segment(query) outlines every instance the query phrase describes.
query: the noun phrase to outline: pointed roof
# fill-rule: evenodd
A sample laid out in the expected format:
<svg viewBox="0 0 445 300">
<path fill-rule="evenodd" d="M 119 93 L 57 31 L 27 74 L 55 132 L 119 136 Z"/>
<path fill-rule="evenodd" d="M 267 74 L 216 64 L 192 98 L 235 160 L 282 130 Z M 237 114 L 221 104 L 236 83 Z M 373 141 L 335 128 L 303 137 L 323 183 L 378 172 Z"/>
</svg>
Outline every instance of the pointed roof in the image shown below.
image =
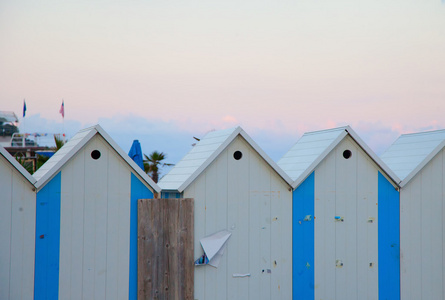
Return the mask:
<svg viewBox="0 0 445 300">
<path fill-rule="evenodd" d="M 157 192 L 160 193 L 160 187 L 129 157 L 114 141 L 103 129 L 100 125 L 95 125 L 95 126 L 81 130 L 48 160 L 34 175 L 37 180 L 36 186 L 38 190 L 49 181 L 53 176 L 57 174 L 62 167 L 98 133 L 128 164 L 133 170 L 136 173 L 150 186 Z"/>
<path fill-rule="evenodd" d="M 402 180 L 401 185 L 402 187 L 408 183 L 436 154 L 444 148 L 445 144 L 445 130 L 437 130 L 433 131 L 408 134 L 401 135 L 381 156 L 381 158 Z"/>
<path fill-rule="evenodd" d="M 169 173 L 162 178 L 159 183 L 160 187 L 164 190 L 174 190 L 182 193 L 190 183 L 191 184 L 226 148 L 238 135 L 242 136 L 247 142 L 289 185 L 292 181 L 288 175 L 253 141 L 241 127 L 234 128 L 210 132 L 203 137 L 185 156 L 182 160 L 171 169 Z"/>
<path fill-rule="evenodd" d="M 9 153 L 4 147 L 0 146 L 0 156 L 3 156 L 9 163 L 11 165 L 28 181 L 33 185 L 35 184 L 36 180 L 17 160 L 10 154 Z"/>
<path fill-rule="evenodd" d="M 349 135 L 374 161 L 395 183 L 401 182 L 395 174 L 366 144 L 352 129 L 349 125 L 342 127 L 305 133 L 289 151 L 278 161 L 278 165 L 291 177 L 293 181 L 292 186 L 295 190 L 313 171 L 323 160 L 345 137 Z"/>
</svg>

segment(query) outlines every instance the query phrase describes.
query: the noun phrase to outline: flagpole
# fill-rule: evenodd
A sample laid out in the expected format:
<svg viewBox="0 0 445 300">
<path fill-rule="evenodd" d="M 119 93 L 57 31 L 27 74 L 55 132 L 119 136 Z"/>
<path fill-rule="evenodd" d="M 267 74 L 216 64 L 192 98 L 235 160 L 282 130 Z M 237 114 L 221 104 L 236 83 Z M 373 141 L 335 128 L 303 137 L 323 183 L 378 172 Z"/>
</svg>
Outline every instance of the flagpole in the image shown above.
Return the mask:
<svg viewBox="0 0 445 300">
<path fill-rule="evenodd" d="M 23 137 L 25 137 L 25 139 L 22 139 L 22 141 L 25 141 L 26 139 L 26 117 L 25 119 L 26 113 L 26 109 L 27 111 L 26 104 L 26 99 L 24 99 L 23 106 L 23 112 L 22 116 L 23 126 Z M 22 145 L 25 146 L 25 144 Z"/>
<path fill-rule="evenodd" d="M 62 132 L 63 142 L 67 142 L 66 141 L 65 137 L 66 138 L 64 126 L 64 99 L 62 99 L 62 103 L 61 107 L 59 111 L 60 114 L 61 112 L 62 118 Z"/>
</svg>

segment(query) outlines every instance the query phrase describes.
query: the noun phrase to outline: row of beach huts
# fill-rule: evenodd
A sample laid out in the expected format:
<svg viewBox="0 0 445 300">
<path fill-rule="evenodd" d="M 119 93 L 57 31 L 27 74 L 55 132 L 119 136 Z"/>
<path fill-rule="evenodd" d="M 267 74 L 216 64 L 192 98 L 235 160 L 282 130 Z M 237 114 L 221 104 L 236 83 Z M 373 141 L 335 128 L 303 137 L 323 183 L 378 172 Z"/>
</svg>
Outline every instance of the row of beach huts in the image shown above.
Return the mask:
<svg viewBox="0 0 445 300">
<path fill-rule="evenodd" d="M 401 135 L 381 157 L 377 156 L 349 126 L 306 133 L 296 143 L 278 162 L 274 162 L 241 127 L 210 132 L 156 184 L 112 139 L 100 126 L 96 125 L 79 132 L 32 176 L 4 148 L 0 147 L 0 299 L 137 299 L 138 216 L 137 200 L 152 198 L 194 198 L 194 255 L 197 259 L 204 253 L 199 240 L 222 230 L 232 233 L 218 267 L 196 266 L 194 272 L 194 299 L 413 299 L 445 299 L 445 130 Z"/>
</svg>

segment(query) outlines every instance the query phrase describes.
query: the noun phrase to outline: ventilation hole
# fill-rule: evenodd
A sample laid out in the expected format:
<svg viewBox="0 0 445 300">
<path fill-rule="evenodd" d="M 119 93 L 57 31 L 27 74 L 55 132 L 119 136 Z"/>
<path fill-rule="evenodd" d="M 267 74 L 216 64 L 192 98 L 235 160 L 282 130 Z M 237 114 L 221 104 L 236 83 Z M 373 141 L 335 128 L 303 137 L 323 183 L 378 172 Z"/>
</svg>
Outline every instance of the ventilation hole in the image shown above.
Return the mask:
<svg viewBox="0 0 445 300">
<path fill-rule="evenodd" d="M 240 160 L 242 157 L 242 152 L 240 151 L 235 151 L 233 155 L 234 159 L 236 160 Z"/>
<path fill-rule="evenodd" d="M 93 150 L 91 153 L 91 157 L 96 160 L 100 158 L 101 154 L 99 150 Z"/>
<path fill-rule="evenodd" d="M 352 156 L 352 152 L 349 150 L 345 150 L 343 153 L 343 157 L 346 159 L 348 159 Z"/>
</svg>

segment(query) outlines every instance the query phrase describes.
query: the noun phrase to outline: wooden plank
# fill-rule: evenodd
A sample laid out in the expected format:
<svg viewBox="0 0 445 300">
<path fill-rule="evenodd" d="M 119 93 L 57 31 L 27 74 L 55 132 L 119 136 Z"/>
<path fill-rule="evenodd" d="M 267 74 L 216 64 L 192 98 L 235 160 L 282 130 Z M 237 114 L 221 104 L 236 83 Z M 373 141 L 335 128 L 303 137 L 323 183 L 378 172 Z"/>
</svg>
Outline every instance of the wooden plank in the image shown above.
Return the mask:
<svg viewBox="0 0 445 300">
<path fill-rule="evenodd" d="M 204 199 L 205 207 L 205 216 L 204 214 L 205 222 L 205 237 L 225 228 L 218 228 L 217 223 L 218 217 L 220 213 L 217 208 L 217 185 L 218 187 L 217 177 L 218 171 L 216 162 L 215 161 L 207 167 L 203 174 L 205 177 Z M 219 283 L 217 279 L 217 275 L 219 271 L 217 268 L 209 267 L 211 268 L 205 267 L 201 268 L 205 275 L 205 285 L 200 287 L 204 290 L 204 299 L 216 299 L 219 288 Z"/>
<path fill-rule="evenodd" d="M 378 207 L 378 171 L 373 167 L 369 167 L 369 173 L 365 183 L 367 186 L 368 192 L 367 207 L 368 217 L 375 217 L 375 221 L 372 223 L 367 223 L 367 232 L 368 230 L 366 246 L 367 244 L 367 256 L 368 260 L 365 265 L 368 269 L 368 278 L 367 283 L 368 295 L 368 299 L 378 299 L 379 293 L 378 283 L 379 279 L 378 274 L 379 274 L 378 239 L 378 228 L 379 224 Z M 371 268 L 369 262 L 373 264 Z M 367 164 L 371 164 L 370 160 Z"/>
<path fill-rule="evenodd" d="M 194 299 L 194 272 L 195 268 L 193 264 L 194 258 L 194 251 L 193 247 L 194 239 L 194 203 L 193 199 L 188 198 L 180 201 L 179 225 L 179 231 L 177 235 L 178 239 L 178 249 L 177 253 L 178 261 L 178 277 L 179 281 L 178 286 L 179 293 L 177 299 L 183 299 L 190 300 Z"/>
<path fill-rule="evenodd" d="M 324 218 L 325 226 L 323 229 L 325 236 L 325 246 L 323 249 L 323 258 L 315 257 L 314 263 L 315 267 L 315 277 L 317 281 L 315 283 L 315 293 L 316 299 L 323 299 L 334 296 L 336 292 L 336 265 L 335 265 L 337 257 L 336 248 L 336 226 L 335 217 L 337 213 L 336 208 L 337 189 L 336 184 L 337 179 L 336 174 L 336 160 L 335 151 L 332 151 L 325 159 L 324 163 L 320 167 L 315 170 L 315 175 L 319 172 L 324 172 L 324 182 L 321 182 L 317 179 L 315 183 L 315 191 L 321 190 L 317 193 L 324 195 L 324 199 L 321 199 L 321 205 L 325 205 L 324 212 L 324 216 L 320 216 L 320 218 Z M 324 263 L 318 263 L 318 259 L 324 259 Z M 320 277 L 324 280 L 322 282 L 318 281 Z M 318 219 L 318 214 L 316 211 L 315 215 Z M 317 237 L 318 232 L 315 232 L 315 236 Z M 322 294 L 318 295 L 319 289 Z"/>
<path fill-rule="evenodd" d="M 138 299 L 193 299 L 194 272 L 193 257 L 193 236 L 194 230 L 193 205 L 193 199 L 143 199 L 138 201 Z"/>
<path fill-rule="evenodd" d="M 28 296 L 32 296 L 32 290 L 24 291 L 23 289 L 24 278 L 29 280 L 30 278 L 26 278 L 30 271 L 30 266 L 26 266 L 24 259 L 26 258 L 25 237 L 25 232 L 33 228 L 25 228 L 26 220 L 25 216 L 23 212 L 28 210 L 27 203 L 32 201 L 32 199 L 26 199 L 26 193 L 24 193 L 24 183 L 17 173 L 14 172 L 12 182 L 12 209 L 10 211 L 12 215 L 11 220 L 11 260 L 10 262 L 11 266 L 10 273 L 10 299 L 22 299 L 24 295 L 22 294 L 25 292 Z M 29 244 L 26 246 L 34 246 Z"/>
<path fill-rule="evenodd" d="M 227 275 L 231 276 L 228 286 L 228 297 L 236 297 L 240 299 L 249 299 L 249 291 L 247 281 L 249 281 L 250 277 L 238 278 L 232 276 L 236 273 L 251 273 L 248 263 L 249 250 L 248 243 L 249 223 L 248 204 L 249 194 L 248 185 L 249 171 L 248 167 L 250 152 L 245 142 L 239 137 L 228 146 L 228 176 L 230 181 L 228 185 L 229 193 L 229 207 L 228 211 L 229 225 L 233 228 L 232 235 L 228 244 L 229 266 Z M 242 158 L 236 161 L 233 156 L 235 151 L 242 151 Z"/>
<path fill-rule="evenodd" d="M 271 259 L 272 263 L 271 284 L 271 293 L 270 299 L 284 299 L 289 298 L 289 294 L 285 298 L 286 292 L 284 289 L 283 282 L 285 277 L 290 276 L 291 273 L 284 273 L 286 262 L 285 263 L 286 258 L 284 256 L 285 250 L 284 246 L 286 238 L 287 239 L 292 237 L 284 234 L 292 227 L 284 228 L 282 209 L 285 206 L 281 195 L 283 191 L 279 189 L 283 182 L 276 176 L 270 176 L 270 199 L 271 221 L 271 236 L 270 240 L 271 244 Z"/>
<path fill-rule="evenodd" d="M 275 190 L 280 191 L 280 198 L 282 203 L 281 212 L 282 242 L 282 276 L 281 281 L 282 299 L 291 299 L 293 294 L 292 293 L 293 289 L 292 284 L 292 267 L 293 265 L 292 248 L 292 190 L 277 174 L 273 174 L 274 177 L 278 186 Z"/>
<path fill-rule="evenodd" d="M 228 230 L 227 214 L 228 204 L 228 185 L 227 181 L 228 167 L 228 152 L 226 151 L 219 155 L 216 161 L 217 175 L 216 179 L 218 183 L 216 186 L 217 193 L 216 194 L 216 201 L 217 209 L 218 213 L 216 217 L 216 227 L 218 231 L 223 229 Z M 216 279 L 218 283 L 217 288 L 215 292 L 215 299 L 219 299 L 223 300 L 227 299 L 227 287 L 228 275 L 227 271 L 228 261 L 227 255 L 223 255 L 219 265 Z M 229 241 L 230 244 L 230 238 Z"/>
<path fill-rule="evenodd" d="M 264 183 L 264 176 L 261 176 L 259 161 L 255 155 L 250 156 L 249 171 L 251 175 L 249 179 L 250 192 L 249 199 L 250 202 L 249 207 L 249 214 L 251 218 L 250 222 L 251 230 L 248 243 L 250 249 L 261 249 L 266 245 L 262 245 L 261 235 L 266 232 L 266 221 L 270 217 L 264 218 L 261 214 L 261 206 L 263 205 L 264 199 L 261 183 Z M 268 266 L 264 266 L 265 262 L 261 258 L 261 251 L 255 251 L 250 254 L 249 259 L 249 265 L 251 268 L 252 273 L 249 282 L 249 290 L 253 291 L 251 295 L 256 295 L 257 299 L 261 299 L 262 289 L 265 286 L 260 283 L 266 278 L 271 278 L 269 273 L 262 271 L 270 267 Z M 268 190 L 271 183 L 267 182 L 267 185 L 264 186 L 264 190 Z M 265 296 L 270 296 L 266 294 Z"/>
<path fill-rule="evenodd" d="M 64 222 L 61 223 L 61 235 L 68 234 L 71 241 L 71 245 L 69 263 L 70 270 L 60 270 L 59 277 L 69 275 L 70 285 L 71 299 L 81 299 L 83 291 L 83 269 L 84 247 L 84 223 L 85 217 L 84 213 L 85 203 L 85 185 L 84 181 L 85 167 L 84 158 L 85 160 L 85 151 L 79 151 L 74 159 L 65 166 L 61 181 L 62 185 L 61 190 L 62 194 L 61 199 L 62 203 L 69 201 L 71 202 L 71 213 L 72 217 L 71 232 L 65 232 L 62 234 L 62 230 L 66 231 Z M 59 291 L 59 295 L 64 291 Z M 67 178 L 64 176 L 70 176 Z M 64 297 L 58 297 L 61 299 Z"/>
<path fill-rule="evenodd" d="M 79 164 L 80 163 L 74 164 L 72 160 L 71 163 L 68 163 L 61 174 L 60 220 L 61 218 L 60 227 L 60 242 L 59 277 L 59 299 L 69 299 L 72 293 L 71 288 L 71 278 L 72 274 L 71 265 L 72 260 L 71 257 L 73 253 L 72 250 L 74 245 L 72 244 L 73 240 L 73 219 L 74 205 L 72 197 L 72 190 L 80 188 L 81 187 L 73 187 L 72 184 L 75 180 L 74 176 L 79 174 L 73 174 L 73 168 L 77 165 L 83 165 L 83 163 Z"/>
<path fill-rule="evenodd" d="M 107 234 L 106 243 L 106 299 L 119 299 L 124 296 L 128 297 L 128 286 L 129 282 L 128 278 L 129 252 L 129 228 L 130 218 L 129 211 L 130 199 L 131 173 L 122 160 L 114 152 L 110 151 L 108 158 L 108 167 L 107 172 L 109 193 L 107 199 L 107 215 L 106 230 Z M 125 231 L 119 228 L 125 228 Z"/>
<path fill-rule="evenodd" d="M 421 186 L 421 176 L 417 176 L 408 184 L 411 186 L 410 199 L 410 204 L 409 221 L 412 225 L 408 234 L 409 236 L 409 248 L 410 258 L 409 262 L 407 261 L 410 265 L 409 278 L 410 276 L 409 285 L 410 292 L 408 296 L 412 299 L 422 299 L 422 290 L 421 286 L 422 280 L 422 267 L 421 262 L 422 258 L 422 254 L 421 250 L 422 246 L 422 237 L 421 233 L 422 223 L 422 209 Z"/>
<path fill-rule="evenodd" d="M 401 253 L 400 257 L 401 261 L 401 299 L 410 299 L 410 294 L 411 270 L 412 264 L 409 263 L 412 257 L 410 249 L 411 249 L 411 236 L 410 231 L 413 224 L 417 226 L 417 222 L 410 222 L 410 213 L 412 209 L 410 193 L 412 182 L 409 182 L 400 192 L 400 245 Z"/>
<path fill-rule="evenodd" d="M 431 214 L 431 256 L 431 299 L 444 299 L 443 288 L 444 279 L 443 276 L 443 259 L 442 252 L 443 250 L 442 227 L 435 224 L 443 223 L 442 214 L 442 205 L 443 173 L 443 155 L 444 151 L 443 150 L 432 160 L 432 177 Z"/>
<path fill-rule="evenodd" d="M 432 161 L 422 169 L 421 174 L 422 178 L 421 183 L 421 224 L 421 280 L 421 292 L 422 299 L 433 299 L 432 294 L 433 287 L 432 284 L 432 266 L 438 262 L 432 258 L 432 245 L 433 241 L 432 232 L 433 227 L 432 222 L 436 221 L 432 219 L 432 188 L 433 190 L 432 181 L 434 177 L 432 166 L 433 166 Z"/>
<path fill-rule="evenodd" d="M 0 247 L 0 299 L 9 299 L 10 293 L 11 249 L 11 234 L 12 204 L 12 181 L 13 175 L 12 168 L 6 163 L 0 154 L 0 183 L 1 193 L 0 202 L 1 206 L 0 213 L 0 240 L 2 241 Z"/>
<path fill-rule="evenodd" d="M 345 248 L 345 259 L 347 260 L 344 265 L 345 269 L 346 280 L 345 299 L 357 299 L 360 297 L 357 293 L 357 284 L 358 280 L 357 275 L 357 264 L 358 260 L 357 245 L 357 180 L 362 174 L 357 174 L 357 158 L 363 154 L 356 145 L 352 143 L 349 137 L 344 140 L 344 141 L 338 157 L 344 162 L 343 177 L 339 177 L 339 181 L 347 179 L 346 182 L 345 198 L 346 202 L 345 213 L 347 220 L 345 224 L 346 239 Z M 352 151 L 352 156 L 348 159 L 343 158 L 343 151 L 347 149 Z"/>
<path fill-rule="evenodd" d="M 22 277 L 21 280 L 21 294 L 24 299 L 32 298 L 34 293 L 34 278 L 35 256 L 35 236 L 36 214 L 36 194 L 30 183 L 24 181 L 21 175 L 17 174 L 17 179 L 21 181 L 21 184 L 24 198 L 22 203 L 22 207 L 17 210 L 23 214 L 24 227 L 22 246 L 24 249 Z"/>
<path fill-rule="evenodd" d="M 313 218 L 314 226 L 314 265 L 309 267 L 314 269 L 314 295 L 315 299 L 325 299 L 326 289 L 326 271 L 330 264 L 326 262 L 325 251 L 326 248 L 332 247 L 332 243 L 328 245 L 329 240 L 326 236 L 327 232 L 328 224 L 332 227 L 331 220 L 327 214 L 328 204 L 330 203 L 326 189 L 329 189 L 329 182 L 327 179 L 327 165 L 329 161 L 333 161 L 330 154 L 325 160 L 323 160 L 314 172 L 314 214 Z M 295 241 L 294 247 L 299 244 Z M 293 205 L 296 205 L 294 201 Z"/>
<path fill-rule="evenodd" d="M 191 186 L 194 190 L 195 198 L 194 197 L 195 209 L 195 226 L 194 233 L 195 237 L 194 244 L 194 257 L 197 258 L 201 256 L 204 253 L 200 244 L 200 239 L 206 236 L 206 204 L 205 193 L 206 195 L 205 187 L 206 187 L 205 183 L 206 181 L 205 172 L 203 172 L 194 182 Z M 195 271 L 195 284 L 194 291 L 196 299 L 205 299 L 205 285 L 207 284 L 206 271 L 206 267 L 197 267 Z"/>
<path fill-rule="evenodd" d="M 366 222 L 369 217 L 376 219 L 377 216 L 372 216 L 368 214 L 369 181 L 369 174 L 367 161 L 363 155 L 359 155 L 357 158 L 357 173 L 361 175 L 358 181 L 357 179 L 357 250 L 358 254 L 357 275 L 359 279 L 357 283 L 357 295 L 368 295 L 368 278 L 369 262 L 370 264 L 368 253 L 368 235 L 370 226 L 376 226 L 375 224 Z M 373 175 L 377 177 L 377 172 Z M 372 298 L 367 297 L 368 299 Z"/>
</svg>

